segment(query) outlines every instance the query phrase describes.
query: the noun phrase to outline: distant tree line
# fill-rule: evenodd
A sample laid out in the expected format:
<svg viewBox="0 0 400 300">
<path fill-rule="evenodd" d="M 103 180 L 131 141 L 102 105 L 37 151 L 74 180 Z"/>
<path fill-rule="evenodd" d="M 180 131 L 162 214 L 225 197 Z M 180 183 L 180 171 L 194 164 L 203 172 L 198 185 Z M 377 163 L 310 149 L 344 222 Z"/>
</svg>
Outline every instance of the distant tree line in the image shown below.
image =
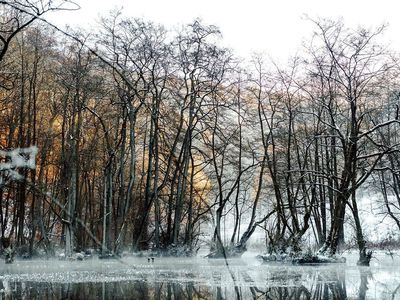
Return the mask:
<svg viewBox="0 0 400 300">
<path fill-rule="evenodd" d="M 99 248 L 103 254 L 120 252 L 124 249 L 165 251 L 171 254 L 194 253 L 210 231 L 211 256 L 239 255 L 245 251 L 247 242 L 258 227 L 264 229 L 267 248 L 271 252 L 300 251 L 306 233 L 312 235 L 322 254 L 335 254 L 343 241 L 345 217 L 350 215 L 360 253 L 360 263 L 369 263 L 357 192 L 371 186 L 385 212 L 400 229 L 399 80 L 398 53 L 389 51 L 380 41 L 384 27 L 371 30 L 346 28 L 341 21 L 313 20 L 315 32 L 301 53 L 283 67 L 258 56 L 247 62 L 241 62 L 232 51 L 218 45 L 222 35 L 217 28 L 196 20 L 177 31 L 166 30 L 163 26 L 139 19 L 125 17 L 119 12 L 110 12 L 91 34 L 70 29 L 64 32 L 40 20 L 47 11 L 67 9 L 54 1 L 14 1 L 0 1 L 0 149 L 5 150 L 37 146 L 36 169 L 20 168 L 23 180 L 3 180 L 0 189 L 0 237 L 11 237 L 19 251 L 31 255 L 40 248 L 53 255 L 55 245 L 63 245 L 67 255 L 92 247 Z M 228 221 L 232 226 L 228 231 L 224 223 Z"/>
</svg>

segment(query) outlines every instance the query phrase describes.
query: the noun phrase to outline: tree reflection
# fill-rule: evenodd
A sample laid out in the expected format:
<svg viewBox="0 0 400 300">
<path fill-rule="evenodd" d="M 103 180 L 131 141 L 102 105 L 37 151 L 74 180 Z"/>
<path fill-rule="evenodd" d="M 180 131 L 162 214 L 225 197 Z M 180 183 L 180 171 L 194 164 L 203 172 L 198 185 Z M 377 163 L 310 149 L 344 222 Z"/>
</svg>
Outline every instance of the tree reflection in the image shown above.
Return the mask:
<svg viewBox="0 0 400 300">
<path fill-rule="evenodd" d="M 266 299 L 270 300 L 274 299 L 278 300 L 291 299 L 329 300 L 338 299 L 347 299 L 346 285 L 345 280 L 345 274 L 343 270 L 330 270 L 323 272 L 312 272 L 310 281 L 298 280 L 303 284 L 296 284 L 290 285 L 287 279 L 283 277 L 280 285 L 276 285 L 268 287 L 263 291 L 257 288 L 257 293 L 255 296 L 253 287 L 253 299 Z M 295 274 L 291 274 L 292 278 Z"/>
<path fill-rule="evenodd" d="M 308 288 L 304 285 L 292 286 L 285 286 L 282 281 L 282 286 L 272 286 L 265 289 L 264 291 L 257 288 L 251 287 L 250 289 L 254 299 L 274 299 L 278 300 L 289 299 L 331 300 L 336 299 L 347 299 L 348 297 L 346 289 L 346 279 L 344 270 L 331 270 L 328 272 L 322 272 L 313 274 L 311 282 L 308 283 Z M 360 268 L 359 272 L 360 276 L 360 283 L 357 295 L 357 299 L 362 300 L 366 299 L 366 295 L 368 288 L 368 282 L 372 275 L 370 269 Z"/>
<path fill-rule="evenodd" d="M 230 285 L 223 281 L 212 285 L 200 285 L 195 281 L 186 282 L 178 281 L 155 282 L 145 277 L 141 280 L 129 281 L 73 283 L 64 283 L 24 282 L 0 280 L 0 299 L 145 299 L 167 300 L 230 299 L 257 299 L 274 300 L 293 299 L 322 300 L 347 299 L 349 295 L 346 289 L 346 278 L 344 269 L 324 269 L 313 268 L 295 272 L 283 271 L 278 274 L 272 272 L 263 286 L 259 286 L 260 282 L 252 282 L 249 274 L 245 273 L 240 276 L 246 280 L 239 286 Z M 361 300 L 366 298 L 369 280 L 373 277 L 371 271 L 365 268 L 359 268 L 360 277 L 358 291 L 348 287 L 351 292 L 351 296 Z M 396 294 L 398 287 L 395 291 L 391 291 L 392 295 Z"/>
<path fill-rule="evenodd" d="M 372 274 L 369 268 L 363 269 L 365 268 L 361 268 L 359 269 L 360 275 L 360 284 L 358 292 L 358 298 L 359 300 L 363 300 L 366 299 L 366 295 L 368 288 L 368 282 L 369 278 L 372 278 Z"/>
<path fill-rule="evenodd" d="M 192 283 L 182 284 L 173 282 L 161 283 L 148 282 L 144 280 L 143 281 L 109 282 L 64 283 L 17 282 L 11 283 L 7 283 L 1 282 L 2 290 L 0 293 L 0 299 L 90 299 L 143 299 L 170 300 L 185 299 L 189 300 L 200 299 L 212 299 L 212 290 L 208 287 L 202 287 L 196 286 Z M 6 284 L 7 289 L 4 288 Z"/>
</svg>

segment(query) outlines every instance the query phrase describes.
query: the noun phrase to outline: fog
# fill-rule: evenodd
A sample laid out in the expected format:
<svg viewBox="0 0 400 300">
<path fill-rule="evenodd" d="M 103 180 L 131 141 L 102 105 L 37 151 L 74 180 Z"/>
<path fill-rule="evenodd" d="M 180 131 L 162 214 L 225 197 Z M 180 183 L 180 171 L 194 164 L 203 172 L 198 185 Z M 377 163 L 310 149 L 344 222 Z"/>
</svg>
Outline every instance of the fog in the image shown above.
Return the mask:
<svg viewBox="0 0 400 300">
<path fill-rule="evenodd" d="M 336 299 L 341 298 L 356 299 L 400 299 L 400 256 L 396 252 L 392 257 L 382 252 L 376 252 L 369 268 L 356 266 L 357 253 L 345 253 L 347 264 L 334 264 L 314 266 L 298 266 L 290 264 L 266 264 L 257 259 L 255 252 L 249 252 L 239 259 L 206 259 L 199 256 L 194 258 L 155 258 L 154 263 L 148 262 L 147 257 L 124 257 L 119 260 L 100 260 L 96 258 L 84 261 L 35 260 L 27 261 L 21 260 L 9 265 L 0 264 L 0 299 L 70 299 L 78 297 L 88 299 L 114 298 L 123 299 L 190 299 L 203 297 L 207 299 L 250 299 L 259 297 L 267 299 L 286 299 L 291 296 L 297 299 Z"/>
</svg>

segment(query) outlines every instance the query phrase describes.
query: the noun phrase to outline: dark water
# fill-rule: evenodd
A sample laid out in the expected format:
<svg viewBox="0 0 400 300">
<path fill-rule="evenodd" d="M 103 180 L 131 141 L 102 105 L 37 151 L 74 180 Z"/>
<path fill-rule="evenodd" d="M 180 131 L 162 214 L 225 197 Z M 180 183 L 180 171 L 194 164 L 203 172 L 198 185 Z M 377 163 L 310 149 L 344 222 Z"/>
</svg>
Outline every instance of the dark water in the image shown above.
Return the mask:
<svg viewBox="0 0 400 300">
<path fill-rule="evenodd" d="M 198 258 L 168 258 L 158 259 L 153 263 L 148 263 L 146 258 L 125 258 L 120 261 L 100 261 L 96 259 L 82 262 L 44 261 L 22 261 L 9 265 L 0 264 L 0 299 L 238 299 L 386 299 L 400 299 L 400 260 L 381 256 L 369 268 L 356 266 L 351 256 L 347 264 L 322 266 L 266 265 L 250 256 L 239 259 L 228 260 L 228 268 L 223 260 L 210 260 Z"/>
<path fill-rule="evenodd" d="M 346 299 L 347 295 L 345 281 L 338 278 L 331 278 L 332 281 L 320 281 L 316 280 L 314 286 L 310 288 L 304 287 L 299 281 L 299 285 L 287 286 L 282 282 L 280 286 L 261 287 L 253 286 L 243 286 L 231 287 L 222 285 L 220 286 L 204 286 L 198 285 L 192 282 L 154 282 L 142 281 L 100 282 L 58 283 L 34 282 L 27 281 L 21 282 L 16 281 L 9 284 L 9 292 L 0 296 L 0 298 L 11 299 L 232 299 L 236 298 L 247 299 Z M 366 286 L 361 286 L 358 295 L 358 299 L 365 299 L 366 291 Z"/>
</svg>

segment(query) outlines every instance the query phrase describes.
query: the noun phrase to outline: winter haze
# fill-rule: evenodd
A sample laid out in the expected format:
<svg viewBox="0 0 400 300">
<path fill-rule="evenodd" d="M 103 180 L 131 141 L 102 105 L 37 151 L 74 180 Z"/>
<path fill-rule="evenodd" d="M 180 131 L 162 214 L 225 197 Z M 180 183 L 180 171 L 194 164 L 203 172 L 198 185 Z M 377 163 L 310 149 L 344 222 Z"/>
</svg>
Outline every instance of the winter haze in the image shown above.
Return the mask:
<svg viewBox="0 0 400 300">
<path fill-rule="evenodd" d="M 4 0 L 0 5 L 0 299 L 364 299 L 400 299 L 400 23 L 395 1 L 246 1 L 160 1 Z"/>
</svg>

